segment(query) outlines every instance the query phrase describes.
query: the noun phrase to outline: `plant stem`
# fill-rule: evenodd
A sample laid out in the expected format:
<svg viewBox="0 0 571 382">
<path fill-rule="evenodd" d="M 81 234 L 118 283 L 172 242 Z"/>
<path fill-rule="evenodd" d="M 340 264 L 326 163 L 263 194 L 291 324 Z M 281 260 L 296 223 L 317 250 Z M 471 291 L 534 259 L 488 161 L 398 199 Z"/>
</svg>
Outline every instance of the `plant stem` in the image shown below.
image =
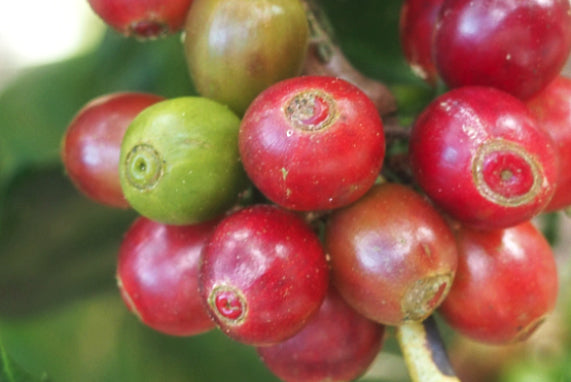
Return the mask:
<svg viewBox="0 0 571 382">
<path fill-rule="evenodd" d="M 363 75 L 360 71 L 353 67 L 337 44 L 335 44 L 331 36 L 332 32 L 330 25 L 324 14 L 318 6 L 315 0 L 301 0 L 305 8 L 310 30 L 310 40 L 307 54 L 304 66 L 304 74 L 309 75 L 317 75 L 332 76 L 344 79 L 360 88 L 373 102 L 376 106 L 381 116 L 389 115 L 395 112 L 397 108 L 395 98 L 387 86 L 380 82 Z"/>
<path fill-rule="evenodd" d="M 407 323 L 397 328 L 397 336 L 410 376 L 414 382 L 461 382 L 456 376 L 451 366 L 436 324 L 433 318 L 431 317 L 420 323 Z"/>
</svg>

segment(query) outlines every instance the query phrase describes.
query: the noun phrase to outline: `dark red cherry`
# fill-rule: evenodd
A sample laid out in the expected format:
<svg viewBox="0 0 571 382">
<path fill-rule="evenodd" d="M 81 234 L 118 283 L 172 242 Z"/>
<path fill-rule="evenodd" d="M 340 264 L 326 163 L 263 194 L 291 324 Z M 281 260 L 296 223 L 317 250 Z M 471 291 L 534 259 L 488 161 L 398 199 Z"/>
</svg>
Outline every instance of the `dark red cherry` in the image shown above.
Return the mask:
<svg viewBox="0 0 571 382">
<path fill-rule="evenodd" d="M 559 76 L 541 92 L 528 101 L 527 105 L 538 122 L 538 126 L 548 133 L 552 138 L 555 144 L 559 163 L 559 168 L 555 192 L 553 197 L 545 209 L 545 211 L 553 211 L 565 208 L 571 205 L 571 161 L 571 79 L 563 76 Z"/>
<path fill-rule="evenodd" d="M 121 294 L 126 304 L 140 319 L 143 323 L 156 330 L 170 335 L 183 336 L 195 335 L 212 329 L 216 326 L 207 313 L 199 294 L 198 283 L 199 262 L 202 250 L 215 226 L 213 221 L 194 225 L 182 226 L 174 226 L 162 224 L 140 217 L 131 227 L 125 236 L 120 248 L 117 272 L 117 279 Z"/>
<path fill-rule="evenodd" d="M 119 32 L 127 36 L 132 36 L 144 40 L 160 37 L 180 31 L 182 28 L 189 8 L 193 0 L 88 0 L 88 1 L 94 12 L 98 14 L 104 22 Z"/>
<path fill-rule="evenodd" d="M 331 260 L 332 281 L 347 302 L 356 310 L 370 319 L 388 325 L 397 325 L 412 321 L 421 321 L 430 315 L 443 300 L 448 292 L 455 274 L 457 259 L 456 245 L 451 231 L 445 221 L 428 201 L 411 189 L 403 185 L 389 183 L 374 187 L 360 200 L 345 208 L 335 211 L 329 219 L 325 234 L 325 245 Z"/>
<path fill-rule="evenodd" d="M 61 156 L 68 175 L 72 181 L 80 191 L 93 200 L 112 207 L 127 208 L 129 204 L 124 197 L 119 180 L 119 162 L 121 143 L 128 126 L 137 115 L 147 107 L 164 99 L 157 95 L 132 92 L 123 92 L 101 96 L 89 102 L 77 113 L 69 125 L 62 141 Z"/>
<path fill-rule="evenodd" d="M 293 382 L 350 381 L 356 379 L 367 370 L 376 357 L 381 348 L 384 331 L 384 326 L 367 319 L 355 311 L 345 302 L 334 288 L 330 287 L 329 291 L 316 316 L 311 319 L 302 330 L 290 339 L 275 345 L 257 348 L 258 353 L 266 366 L 283 381 Z"/>
<path fill-rule="evenodd" d="M 267 205 L 256 205 L 241 210 L 223 219 L 214 232 L 204 252 L 200 275 L 201 295 L 212 317 L 225 334 L 238 341 L 257 346 L 273 344 L 285 340 L 300 331 L 309 318 L 317 312 L 325 296 L 328 285 L 328 271 L 324 253 L 317 236 L 301 217 L 280 208 Z"/>
<path fill-rule="evenodd" d="M 400 40 L 404 55 L 413 72 L 432 85 L 435 85 L 438 75 L 438 73 L 433 61 L 433 36 L 438 14 L 444 0 L 406 0 L 402 5 L 399 24 Z"/>
<path fill-rule="evenodd" d="M 554 144 L 549 136 L 541 130 L 523 102 L 504 92 L 492 88 L 478 87 L 465 87 L 450 91 L 436 99 L 423 111 L 412 128 L 409 148 L 411 165 L 416 181 L 433 201 L 446 212 L 463 223 L 482 229 L 506 228 L 528 220 L 542 211 L 552 197 L 557 180 L 558 163 Z"/>
<path fill-rule="evenodd" d="M 549 244 L 538 230 L 528 221 L 514 227 L 502 230 L 483 231 L 462 227 L 456 232 L 459 251 L 459 262 L 456 277 L 449 294 L 439 310 L 447 322 L 457 331 L 475 340 L 488 343 L 502 344 L 524 340 L 529 337 L 555 307 L 558 290 L 558 277 L 555 260 Z"/>
<path fill-rule="evenodd" d="M 307 211 L 333 209 L 353 202 L 363 195 L 374 183 L 382 166 L 385 150 L 385 143 L 382 121 L 372 101 L 359 89 L 346 81 L 331 77 L 307 76 L 286 80 L 272 86 L 260 94 L 249 107 L 241 123 L 239 137 L 240 153 L 245 170 L 256 186 L 273 202 L 290 209 Z"/>
<path fill-rule="evenodd" d="M 542 89 L 558 75 L 566 61 L 571 49 L 571 12 L 569 0 L 528 0 L 524 1 L 504 0 L 446 0 L 442 7 L 436 29 L 434 43 L 434 60 L 440 74 L 446 84 L 450 87 L 457 87 L 470 85 L 491 86 L 505 91 L 521 99 L 527 99 Z"/>
</svg>

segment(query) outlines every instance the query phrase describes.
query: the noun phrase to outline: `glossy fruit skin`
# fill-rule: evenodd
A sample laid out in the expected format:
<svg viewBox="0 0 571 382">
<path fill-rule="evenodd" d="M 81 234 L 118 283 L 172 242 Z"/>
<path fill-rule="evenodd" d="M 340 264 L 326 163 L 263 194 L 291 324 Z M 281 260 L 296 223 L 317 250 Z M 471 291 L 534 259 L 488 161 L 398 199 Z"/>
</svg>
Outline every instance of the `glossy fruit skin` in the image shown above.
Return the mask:
<svg viewBox="0 0 571 382">
<path fill-rule="evenodd" d="M 184 21 L 192 0 L 88 0 L 88 2 L 95 13 L 99 15 L 104 22 L 123 35 L 130 36 L 143 40 L 151 39 L 160 37 L 180 31 L 183 27 Z"/>
<path fill-rule="evenodd" d="M 421 321 L 430 315 L 445 297 L 453 280 L 457 263 L 457 252 L 453 234 L 445 221 L 429 202 L 406 185 L 386 183 L 375 187 L 356 203 L 334 212 L 327 223 L 325 234 L 325 246 L 330 258 L 332 281 L 346 301 L 365 317 L 385 325 L 399 325 L 406 322 Z"/>
<path fill-rule="evenodd" d="M 558 164 L 554 144 L 549 136 L 541 130 L 527 108 L 522 102 L 508 94 L 492 88 L 478 87 L 466 87 L 453 90 L 437 98 L 426 108 L 413 125 L 409 149 L 411 166 L 417 183 L 437 205 L 454 218 L 468 225 L 482 229 L 496 229 L 509 227 L 530 219 L 542 211 L 553 195 L 557 179 Z"/>
<path fill-rule="evenodd" d="M 430 84 L 435 86 L 438 76 L 438 72 L 433 60 L 433 39 L 434 31 L 440 9 L 444 0 L 406 0 L 402 6 L 399 21 L 399 33 L 401 46 L 405 57 L 413 72 Z"/>
<path fill-rule="evenodd" d="M 201 294 L 211 315 L 222 331 L 235 340 L 251 345 L 262 346 L 278 343 L 292 336 L 300 330 L 310 317 L 316 314 L 327 292 L 329 276 L 325 256 L 317 235 L 299 216 L 274 206 L 266 205 L 255 205 L 243 209 L 223 219 L 217 227 L 204 251 L 200 275 Z"/>
<path fill-rule="evenodd" d="M 456 233 L 459 251 L 459 262 L 456 278 L 448 296 L 439 310 L 442 316 L 455 330 L 475 340 L 487 343 L 500 344 L 522 341 L 528 338 L 543 320 L 555 307 L 558 290 L 558 278 L 555 260 L 549 244 L 538 230 L 529 221 L 514 227 L 502 230 L 484 231 L 461 227 Z"/>
<path fill-rule="evenodd" d="M 125 304 L 135 313 L 144 324 L 160 332 L 175 336 L 190 336 L 212 330 L 216 326 L 207 313 L 199 294 L 198 281 L 199 262 L 202 250 L 215 226 L 215 221 L 185 226 L 172 226 L 155 222 L 140 216 L 127 232 L 120 247 L 117 270 L 117 278 L 120 291 Z"/>
<path fill-rule="evenodd" d="M 571 206 L 571 163 L 571 123 L 571 79 L 563 76 L 559 76 L 552 82 L 545 89 L 535 96 L 528 100 L 527 105 L 531 112 L 538 122 L 538 126 L 549 134 L 556 146 L 559 167 L 556 190 L 553 197 L 547 206 L 544 211 L 556 211 Z"/>
<path fill-rule="evenodd" d="M 349 381 L 356 379 L 365 372 L 374 360 L 381 348 L 385 327 L 367 319 L 351 308 L 342 298 L 334 288 L 330 287 L 327 295 L 317 314 L 310 320 L 302 330 L 290 339 L 275 345 L 257 348 L 258 353 L 266 366 L 283 381 L 290 382 Z"/>
<path fill-rule="evenodd" d="M 123 208 L 128 208 L 129 204 L 124 197 L 120 184 L 118 171 L 121 142 L 126 130 L 134 118 L 147 107 L 165 99 L 155 94 L 132 92 L 122 92 L 100 96 L 90 101 L 78 111 L 68 126 L 62 141 L 61 152 L 62 160 L 68 175 L 77 188 L 84 194 L 96 202 L 112 207 Z"/>
<path fill-rule="evenodd" d="M 120 168 L 120 178 L 123 191 L 131 206 L 142 215 L 156 221 L 168 224 L 181 225 L 190 224 L 211 219 L 222 214 L 236 202 L 239 193 L 246 187 L 246 177 L 240 162 L 237 141 L 240 121 L 237 116 L 226 107 L 211 100 L 199 97 L 180 97 L 158 103 L 148 108 L 138 115 L 127 130 L 121 147 Z"/>
<path fill-rule="evenodd" d="M 259 95 L 250 106 L 241 123 L 239 135 L 239 148 L 244 167 L 252 182 L 272 201 L 289 209 L 303 211 L 335 209 L 353 202 L 366 193 L 374 183 L 382 166 L 385 152 L 385 141 L 382 121 L 372 102 L 356 87 L 343 80 L 331 77 L 305 76 L 286 80 L 272 86 Z"/>
<path fill-rule="evenodd" d="M 491 86 L 505 91 L 521 99 L 527 99 L 542 89 L 559 74 L 571 50 L 571 16 L 569 0 L 530 0 L 524 1 L 502 0 L 446 0 L 442 7 L 434 38 L 434 60 L 441 76 L 446 84 L 452 88 L 470 85 Z"/>
<path fill-rule="evenodd" d="M 307 49 L 309 31 L 304 9 L 299 0 L 195 0 L 188 14 L 185 26 L 184 46 L 189 72 L 196 88 L 201 95 L 218 101 L 229 106 L 241 116 L 252 100 L 263 90 L 274 83 L 300 74 Z"/>
</svg>

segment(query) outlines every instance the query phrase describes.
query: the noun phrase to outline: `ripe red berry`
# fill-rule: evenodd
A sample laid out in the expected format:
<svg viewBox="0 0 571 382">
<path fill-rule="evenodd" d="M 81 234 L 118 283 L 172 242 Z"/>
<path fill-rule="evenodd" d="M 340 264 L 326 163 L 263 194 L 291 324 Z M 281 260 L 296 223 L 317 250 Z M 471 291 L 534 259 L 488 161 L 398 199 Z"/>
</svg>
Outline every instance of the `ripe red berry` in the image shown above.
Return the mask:
<svg viewBox="0 0 571 382">
<path fill-rule="evenodd" d="M 118 259 L 117 278 L 121 294 L 127 306 L 138 316 L 143 323 L 156 330 L 170 335 L 185 336 L 198 334 L 212 329 L 216 326 L 207 313 L 199 294 L 198 283 L 198 272 L 201 253 L 215 225 L 213 221 L 194 225 L 182 226 L 173 226 L 157 223 L 141 216 L 129 229 L 121 245 Z"/>
<path fill-rule="evenodd" d="M 445 83 L 451 87 L 471 85 L 492 86 L 512 94 L 521 99 L 527 99 L 542 89 L 557 76 L 565 63 L 571 49 L 571 13 L 569 0 L 528 0 L 524 1 L 502 0 L 447 0 L 442 7 L 434 38 L 434 54 L 436 66 Z"/>
<path fill-rule="evenodd" d="M 283 81 L 267 89 L 258 96 L 249 107 L 240 125 L 239 142 L 241 157 L 246 171 L 253 182 L 270 200 L 287 208 L 298 210 L 327 210 L 346 205 L 358 199 L 374 184 L 383 162 L 385 150 L 383 124 L 371 100 L 358 88 L 343 80 L 330 77 L 317 77 L 307 76 Z"/>
<path fill-rule="evenodd" d="M 373 361 L 381 348 L 384 331 L 384 326 L 369 320 L 356 312 L 345 302 L 334 288 L 330 287 L 329 291 L 317 315 L 312 318 L 300 332 L 290 339 L 275 345 L 257 348 L 258 353 L 266 366 L 283 381 L 294 382 L 351 381 L 357 378 L 366 371 Z"/>
<path fill-rule="evenodd" d="M 143 40 L 155 38 L 174 33 L 182 29 L 188 10 L 193 0 L 88 0 L 88 1 L 94 12 L 98 14 L 104 22 L 119 32 L 127 36 L 132 36 Z"/>
<path fill-rule="evenodd" d="M 435 85 L 438 75 L 438 73 L 433 61 L 433 40 L 434 30 L 438 15 L 440 9 L 444 0 L 408 0 L 403 3 L 401 10 L 399 23 L 400 41 L 404 55 L 413 72 L 432 85 Z"/>
<path fill-rule="evenodd" d="M 565 77 L 559 76 L 541 92 L 529 100 L 527 104 L 531 112 L 537 120 L 538 126 L 548 133 L 552 138 L 556 146 L 559 166 L 556 189 L 553 197 L 545 209 L 545 211 L 554 211 L 567 207 L 571 205 L 571 163 L 571 113 L 571 79 Z"/>
<path fill-rule="evenodd" d="M 534 331 L 555 307 L 558 288 L 558 277 L 555 261 L 549 244 L 538 230 L 529 221 L 505 230 L 481 231 L 463 227 L 458 230 L 457 237 L 459 252 L 459 262 L 456 278 L 448 296 L 441 307 L 440 312 L 447 322 L 455 329 L 472 339 L 484 342 L 500 344 L 524 340 Z"/>
<path fill-rule="evenodd" d="M 258 205 L 243 209 L 223 219 L 214 232 L 204 252 L 200 275 L 201 294 L 212 317 L 227 335 L 238 341 L 256 346 L 273 344 L 282 341 L 300 331 L 309 318 L 316 313 L 325 296 L 328 285 L 328 271 L 324 253 L 317 235 L 312 230 L 299 216 L 276 207 L 267 205 Z"/>
<path fill-rule="evenodd" d="M 129 204 L 124 197 L 119 180 L 119 162 L 121 143 L 126 130 L 134 118 L 147 107 L 164 99 L 157 95 L 142 93 L 127 92 L 116 93 L 98 97 L 87 104 L 77 113 L 69 125 L 62 141 L 61 156 L 68 175 L 72 181 L 80 191 L 93 200 L 112 207 L 127 208 Z"/>
<path fill-rule="evenodd" d="M 383 184 L 374 187 L 370 192 L 354 204 L 333 213 L 327 224 L 325 235 L 325 246 L 331 258 L 332 281 L 349 304 L 359 312 L 370 319 L 388 325 L 399 325 L 408 321 L 422 321 L 443 301 L 452 283 L 457 263 L 457 253 L 453 235 L 445 221 L 428 201 L 411 189 L 399 184 Z"/>
<path fill-rule="evenodd" d="M 418 118 L 411 131 L 410 148 L 410 162 L 417 182 L 436 204 L 459 221 L 483 229 L 505 228 L 525 221 L 542 211 L 553 195 L 558 169 L 558 165 L 554 144 L 548 135 L 540 129 L 524 104 L 508 94 L 492 88 L 476 87 L 465 87 L 450 91 L 433 101 Z"/>
</svg>

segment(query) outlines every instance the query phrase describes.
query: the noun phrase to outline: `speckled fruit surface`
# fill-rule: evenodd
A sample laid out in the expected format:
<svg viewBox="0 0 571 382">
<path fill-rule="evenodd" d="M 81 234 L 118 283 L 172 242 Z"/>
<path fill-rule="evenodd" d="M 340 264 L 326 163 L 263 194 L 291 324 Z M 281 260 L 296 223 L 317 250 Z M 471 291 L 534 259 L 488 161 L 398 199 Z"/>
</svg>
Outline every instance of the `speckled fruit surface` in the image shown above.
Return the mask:
<svg viewBox="0 0 571 382">
<path fill-rule="evenodd" d="M 358 88 L 343 80 L 331 77 L 315 77 L 307 76 L 283 81 L 267 89 L 255 99 L 241 122 L 239 137 L 240 152 L 245 169 L 253 183 L 272 201 L 289 209 L 305 211 L 334 209 L 353 202 L 363 195 L 374 183 L 382 166 L 385 152 L 385 141 L 382 121 L 371 100 Z"/>
<path fill-rule="evenodd" d="M 200 274 L 201 295 L 207 305 L 211 315 L 223 332 L 235 340 L 252 345 L 268 345 L 282 341 L 300 331 L 309 318 L 317 313 L 327 291 L 329 276 L 324 252 L 317 236 L 307 224 L 297 215 L 274 206 L 257 205 L 245 208 L 223 219 L 217 227 L 205 249 Z"/>
</svg>

